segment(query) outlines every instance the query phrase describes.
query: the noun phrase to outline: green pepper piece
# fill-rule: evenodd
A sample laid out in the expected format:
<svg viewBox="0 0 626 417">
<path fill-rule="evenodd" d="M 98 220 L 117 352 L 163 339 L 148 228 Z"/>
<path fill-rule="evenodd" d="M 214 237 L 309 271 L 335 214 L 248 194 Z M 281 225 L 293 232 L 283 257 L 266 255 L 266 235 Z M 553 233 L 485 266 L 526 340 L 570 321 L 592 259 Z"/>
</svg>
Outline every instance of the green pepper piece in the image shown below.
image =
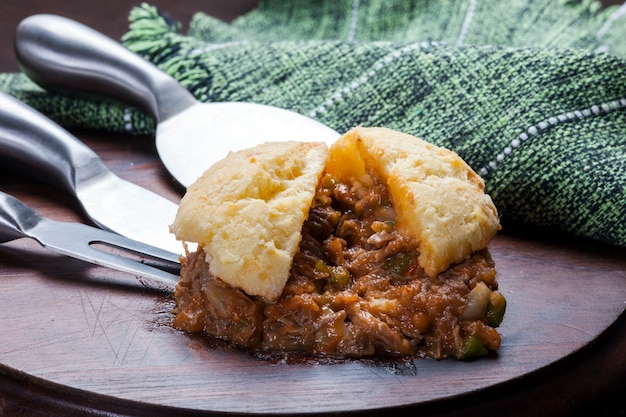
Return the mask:
<svg viewBox="0 0 626 417">
<path fill-rule="evenodd" d="M 323 260 L 317 258 L 314 268 L 316 272 L 327 273 L 329 273 L 329 267 L 325 264 Z"/>
<path fill-rule="evenodd" d="M 494 291 L 490 295 L 489 302 L 487 308 L 487 321 L 490 326 L 495 328 L 499 326 L 503 320 L 506 308 L 506 300 L 500 292 Z"/>
<path fill-rule="evenodd" d="M 386 261 L 386 268 L 396 274 L 402 276 L 407 274 L 409 270 L 410 264 L 410 257 L 406 254 L 401 252 Z"/>
<path fill-rule="evenodd" d="M 461 351 L 457 353 L 457 359 L 462 360 L 482 356 L 486 355 L 488 352 L 484 346 L 481 339 L 478 335 L 474 334 L 470 334 L 464 338 L 463 347 Z"/>
<path fill-rule="evenodd" d="M 343 287 L 343 286 L 347 285 L 350 279 L 350 273 L 345 267 L 341 266 L 334 266 L 331 267 L 329 280 L 332 285 L 337 286 Z"/>
<path fill-rule="evenodd" d="M 325 174 L 327 175 L 324 175 L 321 181 L 321 184 L 324 189 L 328 189 L 329 190 L 333 188 L 336 184 L 336 180 L 329 174 Z"/>
</svg>

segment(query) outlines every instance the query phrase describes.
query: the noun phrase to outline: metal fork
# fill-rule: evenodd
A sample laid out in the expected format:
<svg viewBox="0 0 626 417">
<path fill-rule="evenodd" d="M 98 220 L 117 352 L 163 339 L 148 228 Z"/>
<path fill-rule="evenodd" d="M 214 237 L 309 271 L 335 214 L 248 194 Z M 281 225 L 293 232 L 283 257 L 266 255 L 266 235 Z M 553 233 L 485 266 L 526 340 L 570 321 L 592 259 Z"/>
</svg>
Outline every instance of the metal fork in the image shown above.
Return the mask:
<svg viewBox="0 0 626 417">
<path fill-rule="evenodd" d="M 79 223 L 55 221 L 44 217 L 13 196 L 0 192 L 0 244 L 20 238 L 27 237 L 35 240 L 44 247 L 74 258 L 143 277 L 158 283 L 158 288 L 173 292 L 179 276 L 166 270 L 180 271 L 179 255 L 129 239 L 117 234 Z M 152 260 L 164 267 L 162 269 L 143 263 Z M 130 256 L 121 256 L 121 252 Z"/>
</svg>

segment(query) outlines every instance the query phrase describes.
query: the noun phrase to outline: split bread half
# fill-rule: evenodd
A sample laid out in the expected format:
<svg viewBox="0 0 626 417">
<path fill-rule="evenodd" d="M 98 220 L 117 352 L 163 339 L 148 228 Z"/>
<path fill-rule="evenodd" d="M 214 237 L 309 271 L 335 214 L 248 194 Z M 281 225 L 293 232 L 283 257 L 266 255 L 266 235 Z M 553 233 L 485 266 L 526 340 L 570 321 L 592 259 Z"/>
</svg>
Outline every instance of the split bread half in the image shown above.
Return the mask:
<svg viewBox="0 0 626 417">
<path fill-rule="evenodd" d="M 341 181 L 351 181 L 370 174 L 380 178 L 388 187 L 392 205 L 396 212 L 396 226 L 400 232 L 418 241 L 418 262 L 428 275 L 434 276 L 463 260 L 476 251 L 487 248 L 500 226 L 497 211 L 490 197 L 485 193 L 483 180 L 454 152 L 431 144 L 413 136 L 384 128 L 357 127 L 349 131 L 328 149 L 323 143 L 284 142 L 263 144 L 250 149 L 231 153 L 204 173 L 187 191 L 182 200 L 171 230 L 179 240 L 196 243 L 204 250 L 211 274 L 251 295 L 272 303 L 278 299 L 289 277 L 290 269 L 301 238 L 301 231 L 322 176 L 328 174 Z"/>
<path fill-rule="evenodd" d="M 262 144 L 251 149 L 233 152 L 210 168 L 188 188 L 180 203 L 176 218 L 170 229 L 179 240 L 196 243 L 204 250 L 210 273 L 234 287 L 239 288 L 248 294 L 271 302 L 279 297 L 288 278 L 293 258 L 298 248 L 301 236 L 300 232 L 305 221 L 328 157 L 328 149 L 324 143 L 279 142 Z"/>
<path fill-rule="evenodd" d="M 329 162 L 326 169 L 340 181 L 355 179 L 367 172 L 372 172 L 387 184 L 396 216 L 396 226 L 402 234 L 418 239 L 419 265 L 432 277 L 444 271 L 452 264 L 462 261 L 475 251 L 486 248 L 499 228 L 499 216 L 490 196 L 484 193 L 484 181 L 454 152 L 434 145 L 410 135 L 383 128 L 365 128 L 359 127 L 348 132 L 331 147 Z"/>
</svg>

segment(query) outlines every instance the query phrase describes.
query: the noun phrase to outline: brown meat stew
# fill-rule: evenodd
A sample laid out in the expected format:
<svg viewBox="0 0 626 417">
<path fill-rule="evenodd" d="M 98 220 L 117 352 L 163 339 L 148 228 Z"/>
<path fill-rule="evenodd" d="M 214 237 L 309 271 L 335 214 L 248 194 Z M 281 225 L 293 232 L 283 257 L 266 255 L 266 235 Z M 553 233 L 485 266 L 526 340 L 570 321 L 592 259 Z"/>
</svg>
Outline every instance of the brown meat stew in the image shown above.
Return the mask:
<svg viewBox="0 0 626 417">
<path fill-rule="evenodd" d="M 395 228 L 395 213 L 385 186 L 372 175 L 352 184 L 337 183 L 332 177 L 325 176 L 321 182 L 303 229 L 300 247 L 294 259 L 290 277 L 279 300 L 270 304 L 254 298 L 210 275 L 202 250 L 190 254 L 183 264 L 183 271 L 175 294 L 176 304 L 174 327 L 191 332 L 203 332 L 257 352 L 298 352 L 315 355 L 354 357 L 414 355 L 439 359 L 451 356 L 461 359 L 483 355 L 500 347 L 500 336 L 495 329 L 503 319 L 506 299 L 498 292 L 494 264 L 487 250 L 474 253 L 471 257 L 435 277 L 429 277 L 417 263 L 417 242 L 398 233 Z"/>
</svg>

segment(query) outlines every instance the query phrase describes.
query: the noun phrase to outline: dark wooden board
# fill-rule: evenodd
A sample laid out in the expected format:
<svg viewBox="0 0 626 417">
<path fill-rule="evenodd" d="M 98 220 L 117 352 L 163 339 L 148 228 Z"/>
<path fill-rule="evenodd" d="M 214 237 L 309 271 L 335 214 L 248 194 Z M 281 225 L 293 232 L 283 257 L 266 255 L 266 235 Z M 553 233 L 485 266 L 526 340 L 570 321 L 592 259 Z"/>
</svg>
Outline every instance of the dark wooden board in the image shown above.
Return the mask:
<svg viewBox="0 0 626 417">
<path fill-rule="evenodd" d="M 0 314 L 0 359 L 5 377 L 29 378 L 46 386 L 51 398 L 89 393 L 94 408 L 140 404 L 162 411 L 170 407 L 214 412 L 295 414 L 312 412 L 369 411 L 454 401 L 459 397 L 470 396 L 542 371 L 589 345 L 621 316 L 626 298 L 626 250 L 591 243 L 502 232 L 493 242 L 492 253 L 497 264 L 500 286 L 508 301 L 507 315 L 500 329 L 504 344 L 496 355 L 470 362 L 424 360 L 319 362 L 291 359 L 268 361 L 202 337 L 188 335 L 171 328 L 172 298 L 141 286 L 134 277 L 54 254 L 27 239 L 17 240 L 0 246 L 0 292 L 4 296 Z M 119 175 L 176 200 L 181 192 L 165 173 L 155 155 L 151 138 L 120 138 L 86 135 L 85 139 Z M 2 173 L 0 189 L 16 195 L 47 216 L 61 220 L 84 221 L 71 199 L 33 181 Z"/>
</svg>

